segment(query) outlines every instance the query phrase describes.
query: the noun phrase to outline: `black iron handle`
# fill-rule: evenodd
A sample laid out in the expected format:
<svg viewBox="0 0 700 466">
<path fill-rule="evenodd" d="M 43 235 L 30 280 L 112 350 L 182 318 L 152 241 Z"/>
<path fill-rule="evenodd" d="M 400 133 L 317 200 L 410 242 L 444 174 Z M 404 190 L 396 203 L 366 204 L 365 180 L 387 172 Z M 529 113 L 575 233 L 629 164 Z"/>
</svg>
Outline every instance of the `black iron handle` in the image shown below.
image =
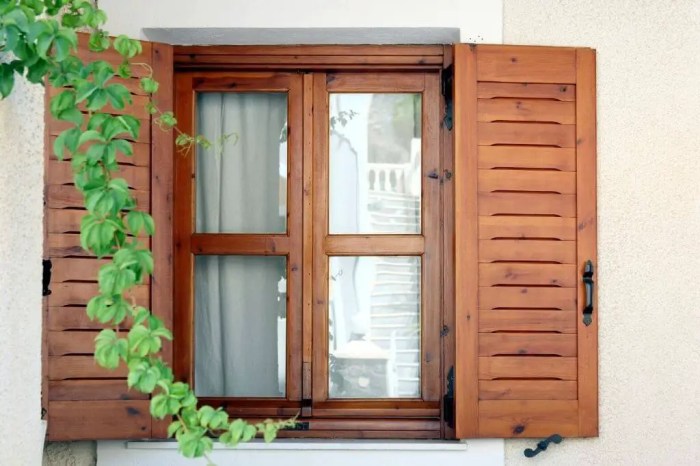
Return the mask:
<svg viewBox="0 0 700 466">
<path fill-rule="evenodd" d="M 592 323 L 593 305 L 594 283 L 593 277 L 594 273 L 593 263 L 589 259 L 585 264 L 582 278 L 585 288 L 585 306 L 583 309 L 583 322 L 587 327 Z"/>
<path fill-rule="evenodd" d="M 558 444 L 562 442 L 563 437 L 557 434 L 555 434 L 537 443 L 537 446 L 535 450 L 529 448 L 524 451 L 524 455 L 529 458 L 531 458 L 543 451 L 546 451 L 550 443 Z"/>
</svg>

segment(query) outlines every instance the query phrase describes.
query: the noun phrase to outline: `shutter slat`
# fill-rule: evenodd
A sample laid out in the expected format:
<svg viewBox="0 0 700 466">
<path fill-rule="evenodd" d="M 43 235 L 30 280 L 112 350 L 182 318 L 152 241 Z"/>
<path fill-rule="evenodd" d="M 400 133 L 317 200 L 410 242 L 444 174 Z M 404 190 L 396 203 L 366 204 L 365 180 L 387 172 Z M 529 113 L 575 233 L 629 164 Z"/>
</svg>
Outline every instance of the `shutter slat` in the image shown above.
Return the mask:
<svg viewBox="0 0 700 466">
<path fill-rule="evenodd" d="M 479 258 L 480 262 L 530 261 L 543 262 L 555 262 L 565 264 L 574 264 L 576 261 L 576 241 L 547 240 L 503 240 L 483 240 L 479 241 Z"/>
<path fill-rule="evenodd" d="M 544 264 L 502 263 L 490 264 L 488 263 L 481 263 L 479 267 L 479 285 L 484 286 L 507 285 L 545 285 L 572 288 L 577 285 L 575 265 Z"/>
<path fill-rule="evenodd" d="M 573 124 L 575 121 L 575 106 L 574 102 L 565 102 L 542 100 L 506 99 L 497 98 L 499 99 L 478 99 L 478 115 L 479 121 L 486 122 L 509 121 L 540 122 L 566 124 Z"/>
<path fill-rule="evenodd" d="M 49 401 L 48 418 L 48 438 L 53 439 L 144 439 L 150 437 L 151 423 L 148 400 L 83 400 L 79 401 Z"/>
<path fill-rule="evenodd" d="M 571 333 L 576 333 L 577 317 L 575 311 L 517 309 L 499 310 L 483 309 L 479 311 L 479 332 L 515 331 L 529 331 Z"/>
<path fill-rule="evenodd" d="M 576 199 L 574 195 L 564 195 L 539 193 L 535 194 L 529 193 L 480 193 L 478 198 L 480 214 L 485 215 L 551 215 L 563 217 L 575 217 L 576 213 Z"/>
<path fill-rule="evenodd" d="M 114 379 L 112 380 L 73 380 L 51 381 L 49 384 L 49 399 L 53 401 L 77 401 L 100 400 L 143 400 L 148 399 L 148 395 L 139 392 L 135 390 L 129 390 L 125 379 Z"/>
<path fill-rule="evenodd" d="M 126 378 L 128 370 L 124 364 L 113 370 L 108 370 L 98 366 L 92 355 L 69 355 L 65 356 L 49 356 L 49 371 L 48 375 L 50 380 L 86 379 L 105 379 Z"/>
<path fill-rule="evenodd" d="M 545 171 L 515 170 L 505 170 L 479 170 L 478 178 L 479 188 L 480 192 L 509 191 L 521 191 L 552 192 L 562 194 L 574 194 L 576 191 L 576 182 L 575 173 L 571 172 Z"/>
<path fill-rule="evenodd" d="M 583 293 L 581 274 L 585 260 L 595 260 L 595 107 L 594 52 L 588 49 L 506 46 L 455 46 L 455 201 L 456 333 L 456 432 L 458 437 L 539 437 L 558 433 L 565 436 L 584 436 L 597 434 L 597 308 L 594 312 L 594 324 L 588 328 L 582 323 Z"/>
<path fill-rule="evenodd" d="M 479 335 L 479 356 L 517 355 L 546 355 L 569 356 L 576 356 L 576 336 L 572 334 L 551 334 L 507 333 L 489 333 Z"/>
<path fill-rule="evenodd" d="M 498 146 L 479 146 L 478 151 L 478 168 L 516 168 L 547 169 L 565 171 L 575 171 L 576 167 L 575 149 L 569 148 L 527 146 L 517 146 L 502 145 Z"/>
<path fill-rule="evenodd" d="M 479 398 L 482 400 L 575 400 L 577 396 L 577 383 L 573 381 L 547 380 L 483 380 L 479 382 Z"/>
<path fill-rule="evenodd" d="M 483 380 L 505 378 L 523 378 L 546 379 L 576 380 L 577 368 L 577 363 L 576 358 L 570 357 L 560 357 L 504 356 L 502 357 L 479 357 L 479 379 Z"/>
<path fill-rule="evenodd" d="M 150 189 L 150 170 L 148 167 L 122 166 L 118 176 L 125 179 L 132 189 L 147 191 Z M 74 175 L 70 164 L 53 159 L 49 161 L 48 174 L 48 184 L 53 185 L 73 185 Z"/>
<path fill-rule="evenodd" d="M 117 161 L 119 164 L 128 165 L 142 166 L 146 167 L 150 166 L 150 153 L 151 147 L 149 144 L 133 142 L 132 145 L 134 152 L 132 156 L 127 156 L 118 151 L 117 156 Z M 72 160 L 72 154 L 66 152 L 64 155 L 64 160 Z M 53 147 L 54 143 L 57 138 L 56 136 L 51 136 L 49 147 Z M 86 143 L 83 147 L 86 149 L 90 147 L 91 143 Z"/>
<path fill-rule="evenodd" d="M 551 99 L 563 101 L 575 101 L 576 85 L 543 84 L 496 82 L 479 82 L 477 86 L 477 95 L 479 99 L 484 99 L 500 97 L 509 98 Z"/>
</svg>

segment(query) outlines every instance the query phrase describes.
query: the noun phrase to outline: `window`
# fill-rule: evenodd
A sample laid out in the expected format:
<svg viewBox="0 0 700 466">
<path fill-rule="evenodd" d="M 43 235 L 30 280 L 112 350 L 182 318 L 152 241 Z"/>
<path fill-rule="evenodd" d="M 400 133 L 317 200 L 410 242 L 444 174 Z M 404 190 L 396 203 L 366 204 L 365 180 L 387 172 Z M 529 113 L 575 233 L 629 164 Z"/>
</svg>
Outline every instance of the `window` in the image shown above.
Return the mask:
<svg viewBox="0 0 700 466">
<path fill-rule="evenodd" d="M 301 415 L 304 430 L 282 433 L 294 437 L 417 438 L 597 436 L 597 276 L 592 272 L 593 288 L 583 282 L 587 262 L 596 263 L 595 54 L 591 49 L 484 45 L 400 46 L 173 47 L 145 42 L 139 61 L 150 64 L 161 84 L 159 107 L 174 107 L 183 131 L 205 133 L 215 145 L 186 156 L 174 152 L 174 134 L 160 131 L 143 110 L 137 75 L 128 82 L 142 122 L 133 157 L 119 158 L 122 172 L 140 205 L 154 215 L 158 229 L 152 241 L 156 275 L 135 290 L 134 299 L 150 308 L 174 329 L 174 343 L 165 345 L 163 356 L 205 401 L 225 407 L 232 415 L 255 419 Z M 110 373 L 96 367 L 91 353 L 100 324 L 85 317 L 85 306 L 97 288 L 95 277 L 101 262 L 82 251 L 78 233 L 84 202 L 72 187 L 71 161 L 57 161 L 47 143 L 45 248 L 52 272 L 44 308 L 45 347 L 43 405 L 47 410 L 49 440 L 166 438 L 166 424 L 150 418 L 148 396 L 127 389 L 124 366 Z M 56 137 L 66 124 L 47 119 L 47 141 Z M 86 36 L 81 37 L 81 54 L 89 56 Z"/>
<path fill-rule="evenodd" d="M 441 386 L 441 272 L 440 182 L 436 174 L 440 170 L 439 75 L 436 71 L 389 72 L 368 70 L 340 72 L 312 71 L 302 74 L 275 70 L 262 74 L 245 71 L 183 72 L 176 75 L 177 114 L 190 116 L 182 129 L 205 135 L 213 145 L 176 159 L 176 249 L 176 292 L 177 372 L 192 383 L 198 396 L 207 402 L 224 405 L 236 414 L 262 417 L 302 413 L 302 418 L 329 432 L 357 429 L 369 422 L 385 420 L 392 429 L 411 431 L 429 423 L 439 437 Z"/>
</svg>

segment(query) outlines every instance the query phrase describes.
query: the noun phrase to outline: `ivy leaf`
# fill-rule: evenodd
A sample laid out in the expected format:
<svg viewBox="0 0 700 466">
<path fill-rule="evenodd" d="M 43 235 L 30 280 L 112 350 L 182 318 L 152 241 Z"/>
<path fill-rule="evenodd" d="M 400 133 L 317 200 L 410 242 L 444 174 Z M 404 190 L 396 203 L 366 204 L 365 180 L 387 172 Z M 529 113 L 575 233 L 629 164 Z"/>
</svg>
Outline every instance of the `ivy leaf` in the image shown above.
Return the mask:
<svg viewBox="0 0 700 466">
<path fill-rule="evenodd" d="M 147 213 L 135 210 L 129 212 L 126 216 L 126 223 L 131 233 L 135 236 L 139 236 L 142 231 L 151 237 L 155 231 L 154 219 Z"/>
<path fill-rule="evenodd" d="M 7 63 L 0 63 L 0 97 L 3 98 L 9 96 L 14 86 L 14 68 Z"/>
<path fill-rule="evenodd" d="M 142 47 L 140 41 L 133 39 L 131 39 L 124 35 L 119 35 L 114 41 L 114 47 L 117 52 L 121 55 L 126 58 L 132 58 L 137 55 L 141 53 Z"/>
<path fill-rule="evenodd" d="M 128 141 L 120 139 L 116 139 L 111 142 L 116 151 L 122 152 L 125 156 L 133 156 L 133 144 Z"/>
<path fill-rule="evenodd" d="M 100 366 L 109 369 L 114 369 L 118 367 L 120 359 L 126 357 L 126 340 L 122 338 L 118 338 L 117 334 L 111 329 L 103 329 L 98 335 L 95 340 L 96 344 L 95 353 L 95 359 Z"/>
<path fill-rule="evenodd" d="M 174 436 L 181 430 L 183 426 L 181 422 L 179 421 L 174 421 L 169 424 L 167 431 L 167 434 L 169 438 Z"/>
<path fill-rule="evenodd" d="M 90 51 L 97 52 L 102 52 L 108 49 L 110 45 L 109 38 L 104 31 L 96 30 L 91 33 L 88 43 L 88 47 Z"/>
<path fill-rule="evenodd" d="M 150 329 L 142 325 L 134 325 L 130 330 L 128 334 L 129 352 L 137 355 L 141 357 L 160 351 L 162 345 L 161 338 L 153 335 Z"/>
<path fill-rule="evenodd" d="M 117 117 L 117 121 L 118 120 L 123 123 L 124 127 L 127 128 L 130 135 L 133 139 L 137 139 L 139 135 L 140 127 L 140 121 L 136 118 L 132 116 L 128 115 L 122 115 Z"/>
<path fill-rule="evenodd" d="M 149 77 L 145 77 L 140 79 L 140 88 L 145 92 L 149 94 L 153 94 L 157 92 L 159 87 L 159 83 L 153 79 Z"/>
<path fill-rule="evenodd" d="M 96 111 L 101 109 L 107 104 L 108 100 L 108 95 L 105 89 L 96 88 L 87 98 L 86 101 L 87 103 L 86 108 L 91 111 Z"/>
<path fill-rule="evenodd" d="M 80 139 L 84 133 L 81 134 L 80 128 L 74 127 L 61 132 L 54 142 L 54 153 L 61 161 L 64 156 L 64 149 L 65 149 L 74 154 L 78 148 Z"/>
<path fill-rule="evenodd" d="M 125 86 L 121 84 L 111 84 L 105 88 L 110 102 L 113 108 L 120 110 L 124 109 L 125 104 L 131 104 L 132 102 L 131 94 Z"/>
<path fill-rule="evenodd" d="M 129 363 L 129 371 L 127 381 L 129 388 L 135 387 L 135 388 L 143 393 L 151 393 L 155 388 L 160 377 L 160 372 L 157 367 L 149 365 L 145 360 L 135 360 Z"/>
<path fill-rule="evenodd" d="M 127 289 L 135 285 L 136 283 L 136 277 L 134 271 L 128 268 L 122 269 L 118 267 L 113 263 L 109 263 L 102 266 L 99 271 L 98 276 L 98 281 L 100 293 L 107 295 L 120 295 Z"/>
</svg>

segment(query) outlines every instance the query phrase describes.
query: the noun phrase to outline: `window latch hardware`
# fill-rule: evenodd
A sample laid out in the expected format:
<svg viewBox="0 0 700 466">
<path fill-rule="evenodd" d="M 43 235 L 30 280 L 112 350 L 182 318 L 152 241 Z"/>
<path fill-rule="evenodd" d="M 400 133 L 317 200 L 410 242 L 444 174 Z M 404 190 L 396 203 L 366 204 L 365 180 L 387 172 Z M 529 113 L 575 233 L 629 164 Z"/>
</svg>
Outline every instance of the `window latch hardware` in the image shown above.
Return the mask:
<svg viewBox="0 0 700 466">
<path fill-rule="evenodd" d="M 593 305 L 594 279 L 593 281 L 594 268 L 592 261 L 588 260 L 585 264 L 582 280 L 585 287 L 585 306 L 583 309 L 583 322 L 587 327 L 592 323 Z"/>
<path fill-rule="evenodd" d="M 301 431 L 308 431 L 309 429 L 309 422 L 307 421 L 297 421 L 294 426 L 285 428 L 284 430 Z"/>
<path fill-rule="evenodd" d="M 449 370 L 447 376 L 447 390 L 443 398 L 443 412 L 445 423 L 451 428 L 455 428 L 455 417 L 454 394 L 454 367 L 452 366 Z"/>
<path fill-rule="evenodd" d="M 46 260 L 42 260 L 43 273 L 42 280 L 42 296 L 47 296 L 51 294 L 51 291 L 49 287 L 51 279 L 51 274 L 52 264 L 51 260 Z"/>
<path fill-rule="evenodd" d="M 531 458 L 537 455 L 541 452 L 546 451 L 550 443 L 560 444 L 563 440 L 563 437 L 558 434 L 554 434 L 538 442 L 536 447 L 534 450 L 529 448 L 524 450 L 524 456 Z"/>
</svg>

